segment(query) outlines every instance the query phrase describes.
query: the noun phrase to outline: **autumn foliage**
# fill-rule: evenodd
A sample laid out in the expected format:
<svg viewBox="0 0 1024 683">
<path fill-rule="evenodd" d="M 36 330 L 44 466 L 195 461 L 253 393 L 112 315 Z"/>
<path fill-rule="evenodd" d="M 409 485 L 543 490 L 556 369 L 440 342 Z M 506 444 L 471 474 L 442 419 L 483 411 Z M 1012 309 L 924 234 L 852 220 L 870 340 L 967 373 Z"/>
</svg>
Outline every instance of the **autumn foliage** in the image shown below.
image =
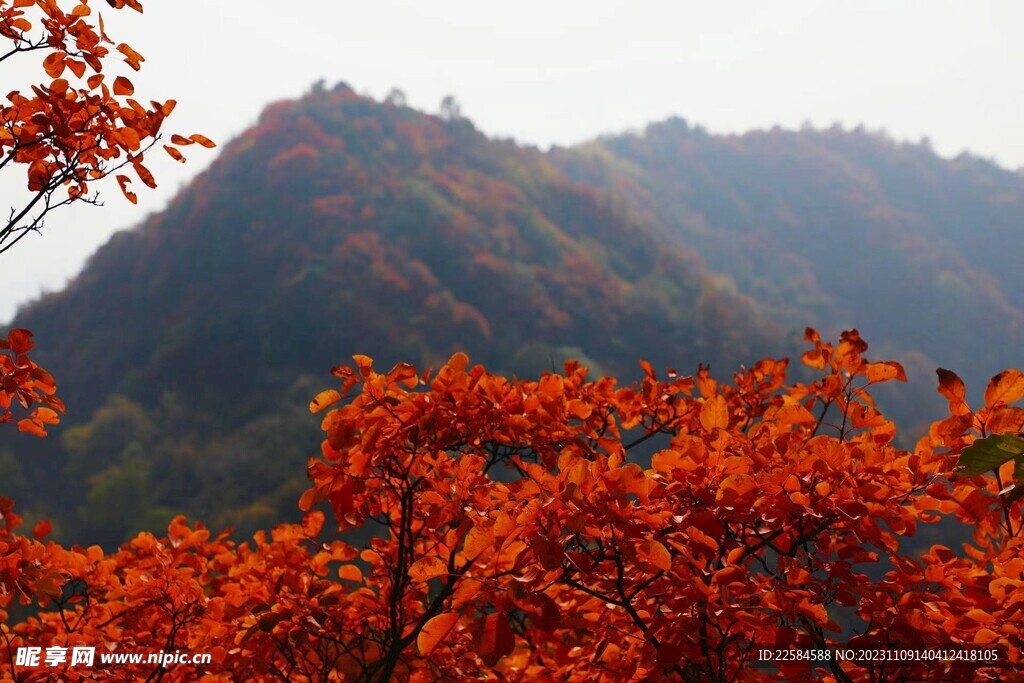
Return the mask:
<svg viewBox="0 0 1024 683">
<path fill-rule="evenodd" d="M 16 88 L 6 95 L 7 103 L 0 106 L 0 169 L 25 168 L 29 193 L 22 206 L 11 206 L 9 215 L 0 225 L 0 253 L 7 251 L 28 234 L 40 230 L 48 213 L 57 208 L 78 201 L 98 204 L 98 196 L 89 185 L 114 174 L 125 196 L 134 203 L 137 198 L 129 189 L 130 177 L 118 172 L 130 166 L 145 186 L 157 187 L 152 174 L 143 163 L 144 155 L 159 139 L 162 124 L 176 104 L 173 100 L 144 106 L 130 97 L 135 92 L 132 82 L 122 75 L 110 80 L 103 71 L 116 53 L 132 69 L 138 71 L 144 58 L 126 43 L 115 44 L 106 34 L 101 16 L 93 23 L 90 1 L 62 2 L 55 0 L 0 0 L 0 58 L 0 62 L 32 55 L 42 56 L 42 69 L 51 80 L 48 84 L 32 85 L 28 93 Z M 28 358 L 27 352 L 33 347 L 31 331 L 16 328 L 0 341 L 0 422 L 12 419 L 12 403 L 32 412 L 18 423 L 19 429 L 44 437 L 46 425 L 57 423 L 64 406 L 55 395 L 54 378 Z M 176 134 L 165 148 L 179 162 L 185 159 L 175 145 L 201 144 L 210 148 L 215 144 L 200 134 L 185 138 Z M 106 0 L 115 9 L 126 7 L 142 12 L 139 0 Z"/>
<path fill-rule="evenodd" d="M 659 375 L 646 363 L 643 381 L 625 388 L 609 377 L 592 380 L 578 363 L 532 381 L 495 376 L 458 353 L 433 376 L 404 363 L 380 374 L 366 356 L 334 371 L 341 384 L 316 396 L 309 408 L 324 413 L 322 455 L 308 464 L 312 486 L 302 497 L 304 524 L 282 526 L 242 544 L 177 518 L 162 539 L 143 532 L 114 553 L 45 541 L 46 523 L 25 537 L 7 500 L 0 535 L 0 607 L 36 605 L 35 613 L 17 624 L 1 611 L 3 645 L 116 645 L 117 649 L 210 651 L 213 665 L 167 669 L 167 680 L 433 681 L 448 680 L 673 681 L 792 680 L 1009 680 L 1020 661 L 1024 598 L 1021 498 L 1014 494 L 1012 469 L 966 479 L 955 475 L 958 453 L 986 432 L 1022 429 L 1024 384 L 1013 371 L 994 378 L 983 407 L 970 408 L 962 381 L 941 370 L 939 390 L 950 401 L 950 416 L 937 422 L 911 452 L 894 446 L 895 428 L 875 407 L 869 388 L 904 376 L 900 364 L 865 360 L 867 346 L 854 330 L 832 345 L 808 329 L 809 350 L 801 360 L 821 373 L 813 383 L 787 383 L 787 361 L 766 359 L 720 383 L 702 367 L 695 377 Z M 966 644 L 1000 647 L 1001 666 L 959 662 L 867 663 L 804 662 L 776 669 L 754 666 L 756 645 L 813 647 L 829 643 L 914 647 Z M 960 549 L 935 545 L 920 558 L 901 553 L 901 542 L 920 526 L 954 518 L 974 527 L 974 541 Z M 376 533 L 364 548 L 351 547 L 336 533 L 368 524 Z M 35 681 L 45 670 L 16 670 L 3 661 L 6 676 Z M 146 677 L 151 668 L 103 673 L 121 678 Z M 634 461 L 643 448 L 654 453 L 647 468 Z M 68 669 L 69 679 L 98 672 Z"/>
<path fill-rule="evenodd" d="M 59 413 L 63 413 L 65 409 L 61 400 L 55 395 L 56 387 L 53 377 L 29 358 L 28 353 L 34 346 L 31 333 L 23 329 L 15 329 L 8 334 L 6 339 L 0 338 L 0 423 L 11 421 L 15 416 L 14 410 L 28 411 L 25 418 L 18 420 L 18 430 L 41 436 L 46 436 L 46 425 L 55 424 L 59 421 Z"/>
<path fill-rule="evenodd" d="M 13 207 L 5 223 L 0 223 L 0 253 L 8 249 L 29 233 L 41 229 L 45 215 L 54 208 L 79 200 L 97 203 L 97 195 L 89 188 L 93 183 L 114 175 L 124 195 L 134 203 L 137 197 L 129 188 L 132 178 L 124 172 L 130 169 L 145 186 L 157 187 L 152 172 L 143 164 L 145 153 L 157 143 L 165 119 L 175 107 L 174 99 L 145 105 L 132 98 L 136 88 L 126 76 L 109 77 L 104 70 L 116 56 L 132 70 L 139 71 L 145 58 L 126 43 L 115 43 L 105 32 L 102 16 L 93 20 L 93 9 L 88 0 L 61 2 L 57 0 L 0 0 L 0 34 L 8 46 L 0 49 L 0 62 L 38 54 L 49 81 L 9 92 L 0 110 L 0 169 L 12 163 L 24 167 L 29 195 L 23 206 Z M 175 135 L 165 149 L 175 160 L 185 160 L 178 147 L 195 143 L 213 147 L 213 143 L 201 135 L 186 137 Z M 115 9 L 126 7 L 142 12 L 139 0 L 106 0 Z"/>
</svg>

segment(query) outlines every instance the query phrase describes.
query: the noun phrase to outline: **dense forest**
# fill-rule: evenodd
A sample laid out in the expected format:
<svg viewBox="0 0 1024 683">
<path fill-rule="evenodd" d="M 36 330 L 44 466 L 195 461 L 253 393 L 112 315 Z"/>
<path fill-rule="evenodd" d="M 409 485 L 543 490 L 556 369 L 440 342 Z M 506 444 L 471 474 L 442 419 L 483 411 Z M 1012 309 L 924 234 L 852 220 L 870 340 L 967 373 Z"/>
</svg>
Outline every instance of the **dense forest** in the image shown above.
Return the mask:
<svg viewBox="0 0 1024 683">
<path fill-rule="evenodd" d="M 1014 361 L 1024 330 L 1012 269 L 1024 254 L 1011 236 L 1023 214 L 1024 178 L 976 158 L 939 159 L 925 144 L 907 145 L 864 130 L 778 130 L 720 137 L 676 118 L 632 133 L 547 152 L 484 136 L 453 109 L 432 116 L 405 106 L 398 97 L 377 103 L 341 84 L 267 107 L 256 125 L 222 148 L 219 158 L 162 212 L 111 239 L 67 288 L 23 307 L 13 324 L 30 328 L 41 342 L 37 358 L 58 378 L 70 416 L 50 440 L 0 444 L 0 473 L 24 514 L 52 517 L 58 537 L 113 545 L 139 529 L 159 528 L 177 511 L 244 532 L 296 517 L 305 461 L 318 452 L 321 431 L 306 407 L 330 369 L 357 353 L 372 354 L 381 368 L 400 360 L 436 367 L 458 350 L 502 373 L 534 375 L 576 357 L 596 373 L 638 378 L 637 358 L 692 374 L 700 361 L 726 372 L 767 355 L 799 353 L 802 329 L 812 323 L 832 334 L 845 327 L 861 327 L 880 352 L 905 364 L 911 383 L 878 395 L 909 435 L 935 414 L 934 368 L 955 367 L 974 388 Z"/>
</svg>

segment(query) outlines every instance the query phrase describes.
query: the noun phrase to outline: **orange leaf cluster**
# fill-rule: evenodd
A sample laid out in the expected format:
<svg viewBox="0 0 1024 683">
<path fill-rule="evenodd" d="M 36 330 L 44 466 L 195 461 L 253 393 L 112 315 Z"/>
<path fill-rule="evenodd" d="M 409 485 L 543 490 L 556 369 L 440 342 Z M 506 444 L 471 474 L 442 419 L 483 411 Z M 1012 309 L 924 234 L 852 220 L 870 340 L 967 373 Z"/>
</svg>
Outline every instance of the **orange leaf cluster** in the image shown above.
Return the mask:
<svg viewBox="0 0 1024 683">
<path fill-rule="evenodd" d="M 308 511 L 302 525 L 285 525 L 240 545 L 177 519 L 163 540 L 144 533 L 112 554 L 19 536 L 9 502 L 0 504 L 6 525 L 0 536 L 0 610 L 16 600 L 49 608 L 16 625 L 0 624 L 9 645 L 126 643 L 137 649 L 187 649 L 216 653 L 212 665 L 166 670 L 167 680 L 636 681 L 775 680 L 801 675 L 824 681 L 927 680 L 1009 680 L 1020 663 L 1024 612 L 1024 521 L 1009 470 L 970 479 L 955 477 L 957 453 L 993 425 L 1019 431 L 1020 373 L 1011 370 L 993 379 L 983 408 L 972 411 L 954 374 L 941 372 L 940 391 L 950 397 L 952 413 L 910 452 L 895 445 L 895 432 L 866 389 L 904 375 L 898 363 L 865 361 L 866 344 L 851 330 L 833 346 L 808 329 L 806 363 L 822 372 L 817 381 L 787 384 L 787 360 L 766 359 L 720 383 L 701 367 L 696 377 L 659 376 L 649 365 L 638 384 L 622 387 L 612 378 L 591 379 L 578 363 L 532 381 L 497 376 L 458 353 L 433 375 L 402 363 L 382 374 L 363 356 L 333 371 L 342 384 L 319 394 L 309 408 L 324 415 L 322 455 L 308 463 L 312 485 L 299 504 Z M 755 645 L 806 648 L 846 642 L 838 622 L 859 617 L 858 647 L 998 646 L 1006 668 L 953 661 L 917 661 L 880 671 L 867 662 L 815 661 L 777 670 L 753 667 Z M 974 542 L 957 551 L 937 544 L 919 558 L 900 549 L 921 525 L 957 517 L 976 528 Z M 379 531 L 361 550 L 329 537 L 323 505 L 341 531 L 372 523 Z M 642 450 L 652 453 L 648 468 L 638 464 Z"/>
<path fill-rule="evenodd" d="M 2 60 L 24 54 L 43 53 L 42 68 L 51 81 L 7 93 L 7 104 L 0 107 L 0 160 L 25 165 L 29 191 L 45 196 L 64 185 L 71 201 L 88 196 L 89 184 L 113 174 L 130 164 L 142 183 L 155 188 L 155 179 L 142 163 L 144 156 L 158 138 L 165 119 L 175 107 L 175 100 L 143 104 L 131 98 L 136 88 L 129 78 L 118 76 L 109 83 L 103 71 L 117 52 L 132 69 L 140 70 L 143 57 L 125 43 L 116 44 L 106 35 L 101 18 L 94 24 L 89 0 L 66 2 L 58 0 L 18 0 L 0 2 L 0 36 L 11 44 Z M 214 146 L 206 137 L 196 135 L 165 146 L 172 157 L 180 161 L 185 159 L 176 146 L 197 142 L 205 146 Z M 126 7 L 142 12 L 142 5 L 136 0 L 107 1 L 115 9 Z M 137 197 L 126 189 L 127 176 L 117 176 L 124 195 L 134 203 Z"/>
<path fill-rule="evenodd" d="M 5 339 L 0 337 L 0 423 L 9 422 L 14 416 L 12 409 L 15 405 L 32 412 L 18 422 L 18 429 L 41 437 L 46 435 L 46 426 L 59 423 L 59 414 L 66 410 L 60 399 L 55 395 L 56 385 L 52 376 L 27 356 L 34 346 L 31 332 L 23 329 L 13 329 Z"/>
</svg>

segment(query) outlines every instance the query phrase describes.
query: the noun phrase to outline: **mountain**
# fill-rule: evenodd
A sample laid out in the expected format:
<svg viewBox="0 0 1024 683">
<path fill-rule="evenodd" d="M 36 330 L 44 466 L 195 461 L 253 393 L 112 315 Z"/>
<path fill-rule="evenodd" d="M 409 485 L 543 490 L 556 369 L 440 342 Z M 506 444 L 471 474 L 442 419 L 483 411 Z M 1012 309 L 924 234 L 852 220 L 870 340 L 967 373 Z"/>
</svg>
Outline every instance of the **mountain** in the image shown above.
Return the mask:
<svg viewBox="0 0 1024 683">
<path fill-rule="evenodd" d="M 68 288 L 21 309 L 15 322 L 36 332 L 39 362 L 56 374 L 70 414 L 59 440 L 0 442 L 0 474 L 21 504 L 58 519 L 58 531 L 77 541 L 115 543 L 135 529 L 156 527 L 174 511 L 246 530 L 294 516 L 307 456 L 318 452 L 319 426 L 304 408 L 315 392 L 332 385 L 329 369 L 360 352 L 387 366 L 401 359 L 430 367 L 460 349 L 499 372 L 535 374 L 576 356 L 597 372 L 636 378 L 638 358 L 691 373 L 703 361 L 723 376 L 761 356 L 800 354 L 799 335 L 807 324 L 832 334 L 855 325 L 873 345 L 871 356 L 901 360 L 912 383 L 881 394 L 884 405 L 910 432 L 943 413 L 934 391 L 934 367 L 954 368 L 976 389 L 998 370 L 1015 365 L 1024 330 L 1024 301 L 1015 265 L 1023 257 L 1024 177 L 970 156 L 944 161 L 924 145 L 907 145 L 861 130 L 778 130 L 719 137 L 676 118 L 627 134 L 546 152 L 488 138 L 450 108 L 440 117 L 360 96 L 343 84 L 269 106 L 255 126 L 224 147 L 220 157 L 161 213 L 110 239 Z"/>
<path fill-rule="evenodd" d="M 577 356 L 599 371 L 636 376 L 638 359 L 694 370 L 699 360 L 730 369 L 779 344 L 779 330 L 751 300 L 723 286 L 690 249 L 661 240 L 613 190 L 573 180 L 545 154 L 507 141 L 489 140 L 463 118 L 429 116 L 406 107 L 373 102 L 341 86 L 268 107 L 255 126 L 225 147 L 218 160 L 160 214 L 110 240 L 65 291 L 41 299 L 21 311 L 15 324 L 33 329 L 40 343 L 39 361 L 57 376 L 71 416 L 61 442 L 34 444 L 32 456 L 0 456 L 0 464 L 26 483 L 19 499 L 60 519 L 65 532 L 110 542 L 177 509 L 217 523 L 254 527 L 293 513 L 307 457 L 319 449 L 318 423 L 304 409 L 312 395 L 333 383 L 328 369 L 362 352 L 387 367 L 401 359 L 430 367 L 459 349 L 496 370 L 533 374 Z"/>
<path fill-rule="evenodd" d="M 788 131 L 778 129 L 718 137 L 677 118 L 648 126 L 642 133 L 606 137 L 589 144 L 552 153 L 561 168 L 577 181 L 617 190 L 633 206 L 647 208 L 646 224 L 665 243 L 698 251 L 711 271 L 726 277 L 733 290 L 757 300 L 760 311 L 788 329 L 809 324 L 834 333 L 856 326 L 879 353 L 900 359 L 909 369 L 911 388 L 889 388 L 880 394 L 905 425 L 922 429 L 920 422 L 939 414 L 943 404 L 934 393 L 936 367 L 952 368 L 971 379 L 978 391 L 994 373 L 1020 364 L 1019 350 L 1024 339 L 1024 279 L 1018 265 L 1024 261 L 1024 176 L 966 154 L 949 161 L 939 157 L 925 144 L 896 143 L 883 134 L 841 129 Z"/>
</svg>

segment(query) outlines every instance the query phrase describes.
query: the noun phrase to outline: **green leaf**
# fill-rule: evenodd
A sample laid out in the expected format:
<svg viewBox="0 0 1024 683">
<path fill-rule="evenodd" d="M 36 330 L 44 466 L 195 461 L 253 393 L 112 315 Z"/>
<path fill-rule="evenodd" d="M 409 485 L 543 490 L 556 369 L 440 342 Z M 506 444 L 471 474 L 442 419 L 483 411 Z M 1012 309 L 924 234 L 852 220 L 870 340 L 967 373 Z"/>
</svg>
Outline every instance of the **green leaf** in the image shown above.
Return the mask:
<svg viewBox="0 0 1024 683">
<path fill-rule="evenodd" d="M 1011 460 L 1017 460 L 1016 471 L 1019 475 L 1024 468 L 1022 456 L 1024 456 L 1024 439 L 1009 433 L 999 435 L 992 435 L 976 441 L 962 452 L 959 459 L 959 465 L 963 467 L 962 474 L 967 477 L 979 475 L 996 469 L 1004 463 Z"/>
</svg>

